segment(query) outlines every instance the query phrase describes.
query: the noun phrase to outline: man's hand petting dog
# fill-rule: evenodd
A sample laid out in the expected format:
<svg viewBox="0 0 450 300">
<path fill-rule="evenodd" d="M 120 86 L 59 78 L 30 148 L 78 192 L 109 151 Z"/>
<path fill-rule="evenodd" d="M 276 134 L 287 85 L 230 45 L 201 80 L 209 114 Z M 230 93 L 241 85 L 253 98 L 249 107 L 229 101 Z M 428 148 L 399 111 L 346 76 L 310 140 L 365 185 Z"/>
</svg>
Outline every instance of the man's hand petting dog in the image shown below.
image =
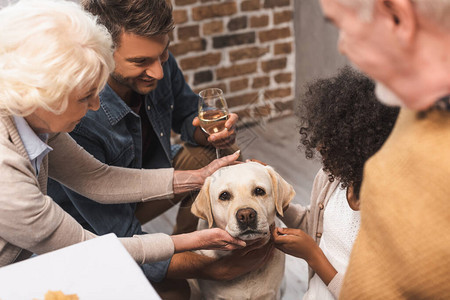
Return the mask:
<svg viewBox="0 0 450 300">
<path fill-rule="evenodd" d="M 247 241 L 247 246 L 241 249 L 235 250 L 229 255 L 222 257 L 214 263 L 215 267 L 210 269 L 210 273 L 211 279 L 228 281 L 245 274 L 256 270 L 267 264 L 273 257 L 275 247 L 273 242 L 266 243 L 266 239 L 256 239 L 258 240 Z"/>
</svg>

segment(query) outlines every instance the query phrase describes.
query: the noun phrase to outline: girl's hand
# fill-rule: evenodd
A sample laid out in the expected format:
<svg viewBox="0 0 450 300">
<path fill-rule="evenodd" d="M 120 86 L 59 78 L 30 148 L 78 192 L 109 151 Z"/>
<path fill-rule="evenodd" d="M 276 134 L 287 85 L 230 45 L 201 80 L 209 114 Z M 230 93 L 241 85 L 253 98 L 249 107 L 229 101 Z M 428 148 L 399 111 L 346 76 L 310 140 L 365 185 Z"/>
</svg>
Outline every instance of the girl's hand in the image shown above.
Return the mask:
<svg viewBox="0 0 450 300">
<path fill-rule="evenodd" d="M 275 247 L 288 254 L 304 259 L 308 264 L 319 276 L 327 286 L 337 273 L 336 269 L 331 264 L 315 241 L 307 234 L 301 230 L 288 228 L 276 228 L 272 232 L 273 240 L 274 238 Z"/>
<path fill-rule="evenodd" d="M 318 246 L 314 240 L 306 233 L 299 229 L 285 228 L 275 228 L 272 232 L 275 247 L 284 252 L 293 256 L 304 259 L 308 262 L 314 258 L 315 254 L 320 250 Z"/>
</svg>

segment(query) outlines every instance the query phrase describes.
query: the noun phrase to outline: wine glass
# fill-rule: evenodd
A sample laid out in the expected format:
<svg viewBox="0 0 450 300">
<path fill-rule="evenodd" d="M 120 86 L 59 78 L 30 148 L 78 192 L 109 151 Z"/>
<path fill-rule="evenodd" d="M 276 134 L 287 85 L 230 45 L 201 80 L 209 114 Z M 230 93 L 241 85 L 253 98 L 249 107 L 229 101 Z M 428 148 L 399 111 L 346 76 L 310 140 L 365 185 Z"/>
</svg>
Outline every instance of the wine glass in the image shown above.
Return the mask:
<svg viewBox="0 0 450 300">
<path fill-rule="evenodd" d="M 198 110 L 198 115 L 200 122 L 201 129 L 206 133 L 210 135 L 221 131 L 225 129 L 225 124 L 228 118 L 229 114 L 227 103 L 223 94 L 222 90 L 218 88 L 210 88 L 200 91 L 199 95 Z M 216 148 L 216 157 L 220 159 L 220 153 L 218 148 Z"/>
</svg>

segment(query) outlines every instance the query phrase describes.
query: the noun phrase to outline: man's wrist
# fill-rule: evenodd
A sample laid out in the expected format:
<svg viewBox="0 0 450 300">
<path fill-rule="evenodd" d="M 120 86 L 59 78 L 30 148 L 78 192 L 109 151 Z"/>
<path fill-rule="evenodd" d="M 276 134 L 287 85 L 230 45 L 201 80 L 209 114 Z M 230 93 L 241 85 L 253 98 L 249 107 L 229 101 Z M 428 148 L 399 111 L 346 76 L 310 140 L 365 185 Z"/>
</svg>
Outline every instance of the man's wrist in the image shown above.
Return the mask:
<svg viewBox="0 0 450 300">
<path fill-rule="evenodd" d="M 168 269 L 166 277 L 172 279 L 184 279 L 191 278 L 210 279 L 214 279 L 210 273 L 209 275 L 210 264 L 217 259 L 196 253 L 188 251 L 189 252 L 178 253 L 173 256 Z"/>
</svg>

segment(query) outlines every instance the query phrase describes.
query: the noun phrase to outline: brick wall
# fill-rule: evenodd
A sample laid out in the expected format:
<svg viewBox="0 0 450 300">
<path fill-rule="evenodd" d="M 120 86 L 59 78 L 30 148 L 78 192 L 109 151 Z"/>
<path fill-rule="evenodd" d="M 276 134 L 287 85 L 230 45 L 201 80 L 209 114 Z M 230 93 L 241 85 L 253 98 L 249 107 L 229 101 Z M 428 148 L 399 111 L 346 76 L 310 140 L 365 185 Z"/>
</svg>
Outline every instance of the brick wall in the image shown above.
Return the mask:
<svg viewBox="0 0 450 300">
<path fill-rule="evenodd" d="M 189 84 L 197 92 L 206 87 L 219 87 L 224 91 L 231 112 L 237 112 L 244 123 L 252 123 L 293 113 L 295 72 L 295 64 L 293 20 L 293 0 L 242 0 L 228 1 L 206 0 L 170 0 L 173 4 L 176 27 L 172 35 L 170 50 L 175 56 Z"/>
</svg>

